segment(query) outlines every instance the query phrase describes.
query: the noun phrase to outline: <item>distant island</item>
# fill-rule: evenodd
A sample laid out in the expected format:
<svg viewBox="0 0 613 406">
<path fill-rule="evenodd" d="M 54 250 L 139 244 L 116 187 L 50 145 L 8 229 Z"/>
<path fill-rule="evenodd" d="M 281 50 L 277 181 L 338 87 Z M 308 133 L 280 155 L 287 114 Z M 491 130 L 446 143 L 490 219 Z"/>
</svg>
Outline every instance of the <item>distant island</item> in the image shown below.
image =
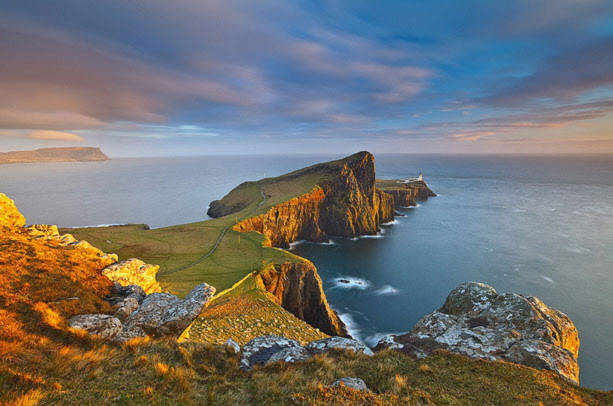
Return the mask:
<svg viewBox="0 0 613 406">
<path fill-rule="evenodd" d="M 0 152 L 0 164 L 25 163 L 54 162 L 70 162 L 93 161 L 105 161 L 110 159 L 102 152 L 100 148 L 94 147 L 61 147 L 59 148 L 44 148 L 27 151 L 22 151 Z"/>
</svg>

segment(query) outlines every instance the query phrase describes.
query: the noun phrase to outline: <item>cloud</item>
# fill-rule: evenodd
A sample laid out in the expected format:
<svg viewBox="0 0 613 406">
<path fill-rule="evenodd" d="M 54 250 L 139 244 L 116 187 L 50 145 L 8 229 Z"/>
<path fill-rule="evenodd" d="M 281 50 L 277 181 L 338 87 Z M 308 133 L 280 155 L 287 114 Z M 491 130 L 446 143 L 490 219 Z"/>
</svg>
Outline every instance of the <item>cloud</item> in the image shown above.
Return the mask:
<svg viewBox="0 0 613 406">
<path fill-rule="evenodd" d="M 79 135 L 67 132 L 47 130 L 38 130 L 32 132 L 28 134 L 28 138 L 32 139 L 43 140 L 68 141 L 82 142 L 84 141 L 83 137 L 79 136 Z"/>
<path fill-rule="evenodd" d="M 517 79 L 511 78 L 504 78 L 507 83 L 491 94 L 477 101 L 484 105 L 516 106 L 544 99 L 551 99 L 568 102 L 573 100 L 578 96 L 592 90 L 613 84 L 613 36 L 577 48 L 566 50 L 562 53 L 550 58 L 533 73 Z"/>
<path fill-rule="evenodd" d="M 399 136 L 407 136 L 415 138 L 425 137 L 436 138 L 448 138 L 463 141 L 476 141 L 480 139 L 506 135 L 528 130 L 536 130 L 561 129 L 573 123 L 604 118 L 613 113 L 613 100 L 601 100 L 591 102 L 571 104 L 553 107 L 536 109 L 529 112 L 518 113 L 494 116 L 471 121 L 448 121 L 428 123 L 411 128 L 396 129 L 395 133 Z"/>
</svg>

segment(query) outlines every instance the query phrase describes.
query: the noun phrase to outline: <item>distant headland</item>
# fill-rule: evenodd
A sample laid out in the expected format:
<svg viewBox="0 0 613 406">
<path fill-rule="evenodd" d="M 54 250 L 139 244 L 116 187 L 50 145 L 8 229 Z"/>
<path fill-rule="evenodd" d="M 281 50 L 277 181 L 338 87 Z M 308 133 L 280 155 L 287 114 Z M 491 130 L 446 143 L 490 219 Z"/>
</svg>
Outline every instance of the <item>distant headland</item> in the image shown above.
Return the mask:
<svg viewBox="0 0 613 406">
<path fill-rule="evenodd" d="M 0 152 L 0 164 L 25 163 L 54 162 L 70 162 L 93 161 L 105 161 L 111 159 L 103 153 L 100 148 L 94 147 L 60 147 L 58 148 L 44 148 L 26 151 L 22 151 Z"/>
</svg>

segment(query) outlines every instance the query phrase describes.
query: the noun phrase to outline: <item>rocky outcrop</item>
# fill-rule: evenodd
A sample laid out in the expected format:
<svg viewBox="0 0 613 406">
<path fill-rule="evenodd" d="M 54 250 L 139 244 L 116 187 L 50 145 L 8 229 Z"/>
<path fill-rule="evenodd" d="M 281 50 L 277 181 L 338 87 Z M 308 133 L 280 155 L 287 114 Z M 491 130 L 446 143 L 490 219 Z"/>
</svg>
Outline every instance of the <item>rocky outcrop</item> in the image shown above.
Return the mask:
<svg viewBox="0 0 613 406">
<path fill-rule="evenodd" d="M 213 296 L 216 288 L 204 283 L 195 287 L 183 300 L 174 295 L 167 293 L 153 293 L 145 297 L 137 310 L 132 313 L 125 322 L 122 334 L 125 337 L 143 336 L 147 335 L 156 336 L 177 336 L 185 330 L 189 325 L 201 312 Z"/>
<path fill-rule="evenodd" d="M 74 329 L 83 330 L 94 336 L 105 339 L 111 339 L 117 336 L 122 330 L 122 324 L 120 320 L 112 316 L 103 314 L 84 314 L 71 317 L 69 320 L 69 326 Z"/>
<path fill-rule="evenodd" d="M 9 198 L 4 194 L 0 192 L 0 227 L 23 227 L 26 221 L 25 218 L 19 211 L 16 207 L 13 200 Z"/>
<path fill-rule="evenodd" d="M 329 386 L 333 387 L 337 387 L 341 386 L 353 389 L 359 391 L 369 391 L 368 387 L 362 379 L 355 377 L 345 377 L 340 379 L 339 379 L 334 382 Z"/>
<path fill-rule="evenodd" d="M 385 193 L 392 196 L 396 208 L 415 206 L 418 201 L 423 201 L 430 197 L 435 197 L 436 195 L 427 185 L 425 181 L 421 180 L 378 180 L 376 182 L 376 186 Z"/>
<path fill-rule="evenodd" d="M 333 349 L 337 350 L 341 350 L 373 356 L 372 350 L 355 340 L 341 337 L 334 337 L 315 341 L 309 344 L 305 347 L 301 346 L 298 342 L 281 336 L 269 335 L 255 338 L 249 342 L 242 348 L 240 365 L 242 370 L 248 370 L 257 365 L 267 365 L 276 362 L 280 362 L 293 363 L 306 360 L 315 355 L 329 351 Z"/>
<path fill-rule="evenodd" d="M 289 262 L 281 264 L 270 265 L 262 270 L 257 274 L 266 290 L 272 294 L 276 302 L 291 313 L 329 335 L 342 336 L 348 336 L 346 327 L 335 311 L 330 308 L 323 290 L 322 282 L 314 265 L 306 260 L 298 262 Z"/>
<path fill-rule="evenodd" d="M 308 175 L 317 172 L 324 180 L 310 192 L 276 205 L 259 215 L 240 221 L 233 229 L 244 232 L 256 231 L 265 235 L 273 247 L 288 248 L 290 243 L 297 240 L 326 241 L 332 236 L 353 237 L 364 234 L 377 234 L 381 223 L 392 221 L 394 216 L 394 204 L 391 196 L 375 188 L 375 171 L 374 156 L 367 152 L 360 152 L 339 162 L 317 165 L 290 176 Z M 211 204 L 209 215 L 230 214 L 232 209 L 223 205 L 224 199 Z"/>
<path fill-rule="evenodd" d="M 578 331 L 569 317 L 555 309 L 549 307 L 537 298 L 510 293 L 499 294 L 490 286 L 481 283 L 469 282 L 459 286 L 450 293 L 442 307 L 421 319 L 408 334 L 386 336 L 378 344 L 376 349 L 395 348 L 418 357 L 424 357 L 437 349 L 444 349 L 471 357 L 493 360 L 503 360 L 518 363 L 536 368 L 551 370 L 578 384 L 579 378 L 579 367 L 577 361 L 579 345 Z"/>
<path fill-rule="evenodd" d="M 302 348 L 299 342 L 279 336 L 269 335 L 255 338 L 246 344 L 242 349 L 240 365 L 242 370 L 248 370 L 257 365 L 265 365 L 273 355 L 281 351 L 292 348 Z"/>
<path fill-rule="evenodd" d="M 156 275 L 159 269 L 158 265 L 147 264 L 140 259 L 132 258 L 127 260 L 110 265 L 102 270 L 102 274 L 111 280 L 123 286 L 137 285 L 143 288 L 144 292 L 148 294 L 152 293 L 161 292 L 162 290 L 156 279 Z"/>
<path fill-rule="evenodd" d="M 326 352 L 332 349 L 341 350 L 345 350 L 370 356 L 374 355 L 371 349 L 356 340 L 342 337 L 329 337 L 331 338 L 322 339 L 311 342 L 305 347 L 313 354 L 317 354 Z"/>
</svg>

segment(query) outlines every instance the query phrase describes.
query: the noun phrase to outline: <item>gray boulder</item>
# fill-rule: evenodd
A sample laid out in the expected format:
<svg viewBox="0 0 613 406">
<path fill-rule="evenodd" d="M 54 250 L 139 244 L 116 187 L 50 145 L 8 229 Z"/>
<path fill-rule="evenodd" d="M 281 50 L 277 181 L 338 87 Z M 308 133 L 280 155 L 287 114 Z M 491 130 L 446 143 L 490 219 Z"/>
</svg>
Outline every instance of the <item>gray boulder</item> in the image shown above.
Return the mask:
<svg viewBox="0 0 613 406">
<path fill-rule="evenodd" d="M 362 391 L 369 391 L 369 390 L 365 383 L 362 379 L 355 377 L 345 377 L 340 379 L 339 379 L 334 382 L 329 386 L 333 387 L 337 387 L 342 386 L 350 388 L 355 390 Z"/>
<path fill-rule="evenodd" d="M 274 335 L 267 335 L 265 336 L 258 337 L 250 341 L 242 348 L 242 352 L 240 364 L 241 369 L 248 370 L 257 365 L 263 365 L 267 363 L 273 355 L 285 349 L 292 348 L 303 348 L 297 341 Z"/>
<path fill-rule="evenodd" d="M 352 351 L 356 353 L 362 353 L 369 356 L 374 355 L 371 349 L 357 340 L 341 337 L 329 337 L 331 338 L 322 339 L 311 342 L 305 347 L 313 354 L 322 353 L 332 349 L 336 349 Z"/>
<path fill-rule="evenodd" d="M 104 314 L 83 314 L 81 315 L 74 316 L 69 319 L 69 326 L 74 329 L 79 329 L 87 331 L 90 334 L 101 338 L 108 339 L 114 338 L 116 336 L 122 331 L 122 324 L 120 320 L 112 316 Z"/>
<path fill-rule="evenodd" d="M 441 308 L 423 317 L 409 333 L 385 336 L 378 343 L 376 349 L 395 348 L 420 358 L 430 355 L 436 349 L 444 349 L 471 357 L 492 360 L 505 360 L 541 369 L 549 369 L 574 382 L 578 383 L 579 368 L 577 362 L 579 344 L 578 331 L 568 316 L 546 305 L 537 298 L 508 293 L 499 295 L 491 286 L 474 282 L 468 282 L 460 285 L 451 292 Z"/>
<path fill-rule="evenodd" d="M 306 360 L 312 357 L 312 354 L 303 347 L 299 346 L 300 347 L 288 347 L 281 350 L 273 354 L 265 364 L 270 364 L 281 361 L 287 363 L 293 363 Z"/>
<path fill-rule="evenodd" d="M 204 283 L 195 287 L 183 300 L 174 295 L 166 293 L 154 293 L 146 296 L 136 311 L 130 314 L 125 323 L 124 330 L 121 337 L 130 337 L 147 335 L 160 336 L 179 335 L 200 313 L 215 293 L 215 288 Z"/>
<path fill-rule="evenodd" d="M 128 297 L 117 303 L 114 307 L 115 311 L 114 316 L 123 322 L 125 322 L 130 315 L 138 309 L 139 305 L 138 300 L 134 297 Z"/>
</svg>

